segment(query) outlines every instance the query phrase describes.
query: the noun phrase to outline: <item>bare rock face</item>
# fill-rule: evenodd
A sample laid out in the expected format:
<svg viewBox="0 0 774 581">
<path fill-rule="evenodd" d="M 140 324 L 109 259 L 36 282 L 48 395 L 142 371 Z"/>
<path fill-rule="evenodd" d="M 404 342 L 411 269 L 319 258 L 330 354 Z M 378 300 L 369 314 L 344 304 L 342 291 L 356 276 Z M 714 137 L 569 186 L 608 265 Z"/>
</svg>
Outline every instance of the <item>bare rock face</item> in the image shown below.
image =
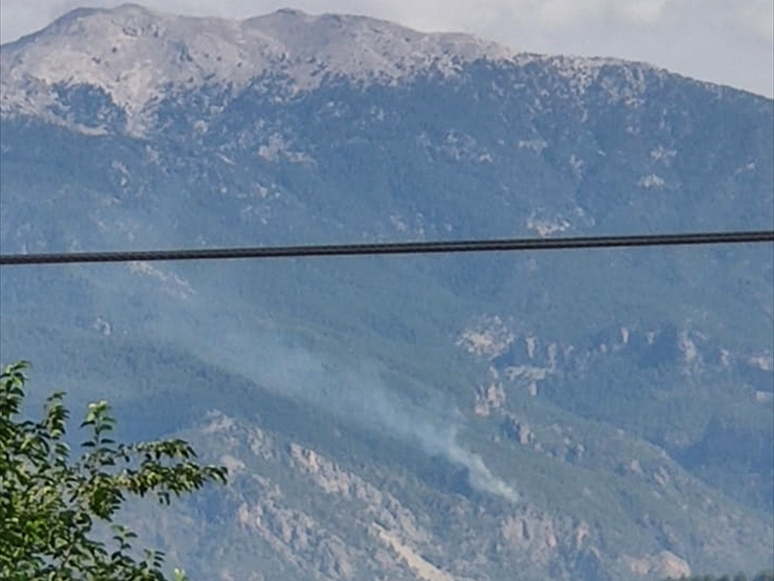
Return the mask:
<svg viewBox="0 0 774 581">
<path fill-rule="evenodd" d="M 495 378 L 487 385 L 480 385 L 475 394 L 474 411 L 475 414 L 481 416 L 488 416 L 493 412 L 502 408 L 506 401 L 506 394 L 503 386 L 501 382 Z"/>
<path fill-rule="evenodd" d="M 630 557 L 626 559 L 628 565 L 632 573 L 642 576 L 652 576 L 660 578 L 672 578 L 676 579 L 684 577 L 690 576 L 691 570 L 687 562 L 669 551 L 662 551 L 657 554 L 639 558 L 634 558 Z"/>
<path fill-rule="evenodd" d="M 524 446 L 532 445 L 535 439 L 534 435 L 527 424 L 508 414 L 501 424 L 501 428 L 504 436 L 517 442 L 521 445 Z"/>
<path fill-rule="evenodd" d="M 552 520 L 545 515 L 539 515 L 530 511 L 522 515 L 507 518 L 503 523 L 501 529 L 504 539 L 515 546 L 529 554 L 531 558 L 538 562 L 548 562 L 557 551 L 558 543 Z"/>
</svg>

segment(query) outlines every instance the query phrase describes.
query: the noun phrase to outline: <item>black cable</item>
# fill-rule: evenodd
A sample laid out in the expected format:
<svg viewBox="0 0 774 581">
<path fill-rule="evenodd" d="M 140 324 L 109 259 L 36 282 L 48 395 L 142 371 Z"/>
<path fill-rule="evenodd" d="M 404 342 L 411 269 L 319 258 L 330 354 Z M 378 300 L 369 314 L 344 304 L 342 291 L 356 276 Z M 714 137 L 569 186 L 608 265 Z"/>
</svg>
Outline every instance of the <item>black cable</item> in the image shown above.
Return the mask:
<svg viewBox="0 0 774 581">
<path fill-rule="evenodd" d="M 511 239 L 421 242 L 321 245 L 165 250 L 101 252 L 86 252 L 0 255 L 0 265 L 14 265 L 154 261 L 258 258 L 409 254 L 509 251 L 660 246 L 774 242 L 774 231 L 749 231 L 745 232 L 718 232 L 619 236 Z"/>
</svg>

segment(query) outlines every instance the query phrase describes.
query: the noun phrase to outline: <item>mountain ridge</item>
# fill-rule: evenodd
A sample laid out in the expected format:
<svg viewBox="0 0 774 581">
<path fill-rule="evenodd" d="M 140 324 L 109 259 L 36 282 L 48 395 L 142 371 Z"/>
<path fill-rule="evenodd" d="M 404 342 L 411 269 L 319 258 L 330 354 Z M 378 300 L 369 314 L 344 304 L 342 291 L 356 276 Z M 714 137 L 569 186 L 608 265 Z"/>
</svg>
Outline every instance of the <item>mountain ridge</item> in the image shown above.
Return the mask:
<svg viewBox="0 0 774 581">
<path fill-rule="evenodd" d="M 141 135 L 147 113 L 166 93 L 218 86 L 235 96 L 252 81 L 268 74 L 286 79 L 291 93 L 313 90 L 326 79 L 340 77 L 364 86 L 370 83 L 392 84 L 430 73 L 448 77 L 457 75 L 463 66 L 479 60 L 522 67 L 538 62 L 547 65 L 579 95 L 600 76 L 602 69 L 611 67 L 629 72 L 629 88 L 610 87 L 610 98 L 637 101 L 645 76 L 673 74 L 652 65 L 609 58 L 537 55 L 519 52 L 473 36 L 456 33 L 424 33 L 370 17 L 329 14 L 313 16 L 289 8 L 239 21 L 207 17 L 182 17 L 151 10 L 135 4 L 125 4 L 113 9 L 77 9 L 64 15 L 47 28 L 2 47 L 0 54 L 0 115 L 27 114 L 47 117 L 47 110 L 55 101 L 55 88 L 87 84 L 103 91 L 128 115 L 130 133 Z"/>
</svg>

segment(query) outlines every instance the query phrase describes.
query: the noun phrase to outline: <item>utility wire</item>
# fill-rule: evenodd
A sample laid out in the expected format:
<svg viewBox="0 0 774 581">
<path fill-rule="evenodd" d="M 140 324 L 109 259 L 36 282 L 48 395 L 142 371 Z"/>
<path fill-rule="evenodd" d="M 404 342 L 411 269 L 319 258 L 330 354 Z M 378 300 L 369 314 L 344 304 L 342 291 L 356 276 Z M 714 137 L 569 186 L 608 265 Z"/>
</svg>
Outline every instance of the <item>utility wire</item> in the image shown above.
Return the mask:
<svg viewBox="0 0 774 581">
<path fill-rule="evenodd" d="M 557 250 L 592 248 L 634 247 L 774 242 L 774 231 L 747 231 L 743 232 L 716 232 L 620 236 L 546 238 L 537 239 L 529 238 L 423 242 L 282 246 L 135 251 L 84 252 L 0 255 L 0 266 L 15 265 L 81 263 L 231 259 L 369 255 L 418 254 L 506 251 Z"/>
</svg>

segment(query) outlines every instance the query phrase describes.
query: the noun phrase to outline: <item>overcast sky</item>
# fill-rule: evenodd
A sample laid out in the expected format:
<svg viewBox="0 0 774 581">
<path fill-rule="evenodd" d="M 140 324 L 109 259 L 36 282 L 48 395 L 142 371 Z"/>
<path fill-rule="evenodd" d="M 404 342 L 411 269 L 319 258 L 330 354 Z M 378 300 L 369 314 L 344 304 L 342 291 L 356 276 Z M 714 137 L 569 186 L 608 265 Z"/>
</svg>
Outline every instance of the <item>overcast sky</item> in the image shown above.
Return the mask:
<svg viewBox="0 0 774 581">
<path fill-rule="evenodd" d="M 312 13 L 333 12 L 363 14 L 383 18 L 425 31 L 463 31 L 506 44 L 518 50 L 543 53 L 612 56 L 649 62 L 689 76 L 741 88 L 771 97 L 774 93 L 774 0 L 143 0 L 137 3 L 173 13 L 242 18 L 270 12 L 282 7 L 296 8 Z M 77 6 L 115 6 L 123 2 L 110 0 L 0 0 L 0 40 L 5 43 L 43 27 L 56 17 Z"/>
</svg>

